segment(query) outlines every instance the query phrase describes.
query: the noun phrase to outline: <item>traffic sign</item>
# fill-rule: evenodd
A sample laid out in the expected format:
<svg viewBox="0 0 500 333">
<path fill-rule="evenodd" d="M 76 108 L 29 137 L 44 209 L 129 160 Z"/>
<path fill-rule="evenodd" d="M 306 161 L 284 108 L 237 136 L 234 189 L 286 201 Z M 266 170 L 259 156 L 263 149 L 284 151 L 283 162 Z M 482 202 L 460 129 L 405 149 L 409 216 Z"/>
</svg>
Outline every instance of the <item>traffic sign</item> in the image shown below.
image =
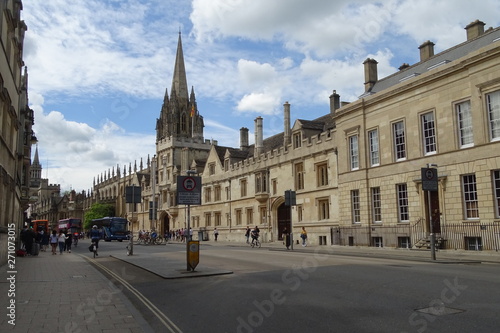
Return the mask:
<svg viewBox="0 0 500 333">
<path fill-rule="evenodd" d="M 197 205 L 201 205 L 201 177 L 193 176 L 177 176 L 177 186 L 178 204 L 190 205 L 193 204 Z"/>
<path fill-rule="evenodd" d="M 437 169 L 433 168 L 422 168 L 421 170 L 422 184 L 422 189 L 425 191 L 438 191 L 438 178 Z"/>
</svg>

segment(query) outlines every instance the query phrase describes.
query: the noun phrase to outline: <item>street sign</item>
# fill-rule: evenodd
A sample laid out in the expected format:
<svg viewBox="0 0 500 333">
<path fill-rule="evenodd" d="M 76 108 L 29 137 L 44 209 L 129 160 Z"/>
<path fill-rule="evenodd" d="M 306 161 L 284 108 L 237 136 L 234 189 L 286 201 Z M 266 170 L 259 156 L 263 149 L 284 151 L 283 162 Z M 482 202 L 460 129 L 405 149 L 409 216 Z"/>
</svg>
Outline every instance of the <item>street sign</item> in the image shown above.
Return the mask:
<svg viewBox="0 0 500 333">
<path fill-rule="evenodd" d="M 193 176 L 177 176 L 177 188 L 178 204 L 190 205 L 194 204 L 195 205 L 201 205 L 201 188 L 202 186 L 201 181 L 201 177 Z"/>
<path fill-rule="evenodd" d="M 140 203 L 141 201 L 141 187 L 139 186 L 127 186 L 125 187 L 126 203 Z"/>
<path fill-rule="evenodd" d="M 199 241 L 189 241 L 188 244 L 188 264 L 190 268 L 194 271 L 199 262 Z"/>
<path fill-rule="evenodd" d="M 287 190 L 286 192 L 285 190 L 285 206 L 295 206 L 296 204 L 296 192 L 291 190 Z"/>
<path fill-rule="evenodd" d="M 422 168 L 421 171 L 422 185 L 422 189 L 425 191 L 438 191 L 438 178 L 437 169 L 433 168 Z"/>
</svg>

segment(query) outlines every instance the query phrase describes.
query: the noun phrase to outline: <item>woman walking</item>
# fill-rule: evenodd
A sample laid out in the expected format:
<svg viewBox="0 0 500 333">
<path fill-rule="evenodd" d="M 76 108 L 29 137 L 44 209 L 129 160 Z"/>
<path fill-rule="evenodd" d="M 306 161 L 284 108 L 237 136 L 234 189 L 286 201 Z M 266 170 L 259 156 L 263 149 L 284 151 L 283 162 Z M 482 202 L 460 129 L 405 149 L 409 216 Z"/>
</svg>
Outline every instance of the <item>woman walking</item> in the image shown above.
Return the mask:
<svg viewBox="0 0 500 333">
<path fill-rule="evenodd" d="M 58 236 L 58 241 L 60 254 L 62 255 L 64 251 L 65 246 L 66 236 L 62 230 L 60 230 L 60 232 Z"/>
<path fill-rule="evenodd" d="M 50 236 L 50 243 L 52 250 L 52 254 L 54 255 L 58 254 L 55 252 L 58 250 L 56 250 L 58 242 L 58 238 L 56 230 L 53 230 L 51 235 Z"/>
</svg>

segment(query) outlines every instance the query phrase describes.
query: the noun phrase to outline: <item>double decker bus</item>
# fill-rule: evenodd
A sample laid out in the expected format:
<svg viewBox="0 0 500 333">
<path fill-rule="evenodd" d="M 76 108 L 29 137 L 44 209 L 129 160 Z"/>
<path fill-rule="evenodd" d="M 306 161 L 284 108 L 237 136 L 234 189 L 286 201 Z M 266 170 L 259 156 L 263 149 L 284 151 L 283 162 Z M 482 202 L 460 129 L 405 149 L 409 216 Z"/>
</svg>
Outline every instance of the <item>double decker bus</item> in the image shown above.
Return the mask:
<svg viewBox="0 0 500 333">
<path fill-rule="evenodd" d="M 67 219 L 63 219 L 58 221 L 58 229 L 61 230 L 66 230 L 72 234 L 74 235 L 78 235 L 81 233 L 82 229 L 82 220 L 80 219 L 73 218 L 69 218 Z"/>
<path fill-rule="evenodd" d="M 129 235 L 128 230 L 128 222 L 125 218 L 117 217 L 102 217 L 104 218 L 96 219 L 92 220 L 92 225 L 97 225 L 98 229 L 102 229 L 103 239 L 106 241 L 118 240 L 119 241 L 127 240 Z"/>
<path fill-rule="evenodd" d="M 43 230 L 45 234 L 48 234 L 49 228 L 49 221 L 47 220 L 32 220 L 30 223 L 30 227 L 36 232 Z"/>
</svg>

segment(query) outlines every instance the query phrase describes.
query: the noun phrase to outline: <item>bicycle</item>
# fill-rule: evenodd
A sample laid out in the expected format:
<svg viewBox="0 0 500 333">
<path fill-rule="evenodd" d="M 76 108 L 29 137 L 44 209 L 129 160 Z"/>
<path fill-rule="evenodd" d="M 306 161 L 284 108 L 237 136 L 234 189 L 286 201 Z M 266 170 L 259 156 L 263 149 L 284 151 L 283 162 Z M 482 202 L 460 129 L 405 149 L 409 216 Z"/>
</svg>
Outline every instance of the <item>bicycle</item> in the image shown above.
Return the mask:
<svg viewBox="0 0 500 333">
<path fill-rule="evenodd" d="M 98 256 L 97 249 L 97 243 L 93 241 L 92 242 L 89 248 L 90 251 L 93 252 L 93 257 L 96 258 L 94 257 Z"/>
<path fill-rule="evenodd" d="M 258 238 L 253 238 L 251 244 L 250 244 L 252 248 L 256 247 L 260 248 L 261 247 L 261 243 Z"/>
</svg>

